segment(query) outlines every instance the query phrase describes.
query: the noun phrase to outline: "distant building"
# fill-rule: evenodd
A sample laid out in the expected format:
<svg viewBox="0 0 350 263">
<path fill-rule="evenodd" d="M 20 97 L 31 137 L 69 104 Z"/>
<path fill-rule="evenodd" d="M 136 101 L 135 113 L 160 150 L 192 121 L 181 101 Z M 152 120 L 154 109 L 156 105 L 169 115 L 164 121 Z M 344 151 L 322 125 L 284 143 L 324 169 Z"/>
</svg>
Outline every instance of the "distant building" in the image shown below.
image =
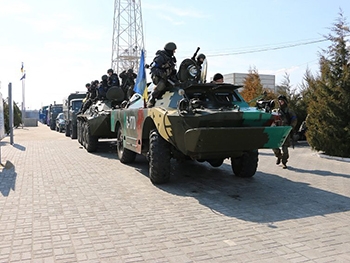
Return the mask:
<svg viewBox="0 0 350 263">
<path fill-rule="evenodd" d="M 248 73 L 231 73 L 227 74 L 223 74 L 225 83 L 229 83 L 237 85 L 243 85 L 245 79 L 248 75 Z M 262 84 L 264 88 L 268 88 L 270 89 L 274 92 L 276 92 L 275 77 L 275 75 L 259 74 L 260 79 Z"/>
</svg>

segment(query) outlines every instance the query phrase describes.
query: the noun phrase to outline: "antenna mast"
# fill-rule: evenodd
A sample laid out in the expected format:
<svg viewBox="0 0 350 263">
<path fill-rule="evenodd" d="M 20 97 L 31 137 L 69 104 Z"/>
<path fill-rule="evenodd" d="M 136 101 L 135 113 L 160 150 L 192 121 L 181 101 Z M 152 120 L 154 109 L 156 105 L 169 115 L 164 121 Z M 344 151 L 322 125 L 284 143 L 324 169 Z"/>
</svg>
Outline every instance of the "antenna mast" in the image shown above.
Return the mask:
<svg viewBox="0 0 350 263">
<path fill-rule="evenodd" d="M 114 5 L 113 33 L 112 46 L 112 56 L 111 67 L 118 75 L 123 71 L 131 68 L 137 71 L 139 66 L 139 61 L 141 54 L 141 50 L 144 49 L 143 26 L 142 21 L 141 0 L 115 0 Z"/>
</svg>

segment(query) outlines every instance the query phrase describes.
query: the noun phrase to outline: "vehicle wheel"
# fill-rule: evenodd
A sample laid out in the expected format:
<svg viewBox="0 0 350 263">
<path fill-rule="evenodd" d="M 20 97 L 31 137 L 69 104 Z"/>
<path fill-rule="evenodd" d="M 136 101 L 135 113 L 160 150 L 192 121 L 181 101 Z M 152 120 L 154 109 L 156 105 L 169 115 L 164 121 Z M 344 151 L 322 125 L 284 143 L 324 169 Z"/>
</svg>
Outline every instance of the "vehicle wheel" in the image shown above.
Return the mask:
<svg viewBox="0 0 350 263">
<path fill-rule="evenodd" d="M 59 130 L 60 129 L 56 126 L 55 130 L 58 132 Z"/>
<path fill-rule="evenodd" d="M 58 131 L 60 133 L 64 132 L 63 131 L 61 126 L 59 126 Z"/>
<path fill-rule="evenodd" d="M 86 139 L 87 127 L 87 123 L 84 121 L 82 124 L 82 144 L 85 149 L 86 147 Z"/>
<path fill-rule="evenodd" d="M 85 127 L 85 122 L 84 120 L 81 124 L 81 144 L 85 149 L 85 143 L 86 145 L 85 140 L 86 136 L 85 132 L 86 134 Z"/>
<path fill-rule="evenodd" d="M 77 130 L 77 126 L 70 125 L 70 135 L 71 139 L 77 139 L 77 133 L 78 135 Z"/>
<path fill-rule="evenodd" d="M 254 176 L 256 172 L 258 164 L 258 153 L 257 149 L 252 151 L 244 152 L 244 153 L 241 157 L 231 158 L 231 164 L 233 172 L 236 176 L 246 178 Z"/>
<path fill-rule="evenodd" d="M 85 125 L 85 136 L 86 134 L 85 141 L 85 147 L 88 152 L 95 152 L 97 150 L 98 142 L 98 137 L 96 136 L 91 135 L 90 130 L 89 124 L 87 122 Z"/>
<path fill-rule="evenodd" d="M 117 134 L 117 151 L 118 157 L 121 163 L 133 163 L 136 157 L 136 153 L 128 149 L 125 149 L 123 145 L 123 135 L 122 128 L 120 125 Z"/>
<path fill-rule="evenodd" d="M 224 159 L 212 159 L 207 161 L 209 162 L 211 166 L 216 167 L 220 167 L 223 163 Z"/>
<path fill-rule="evenodd" d="M 78 119 L 77 124 L 77 139 L 80 144 L 81 144 L 81 123 Z"/>
<path fill-rule="evenodd" d="M 70 135 L 70 129 L 71 125 L 67 124 L 69 125 L 65 125 L 65 136 L 69 137 Z"/>
<path fill-rule="evenodd" d="M 79 138 L 79 142 L 82 146 L 83 144 L 83 126 L 84 122 L 82 121 L 80 121 L 79 124 L 79 130 L 78 135 L 80 139 Z"/>
<path fill-rule="evenodd" d="M 156 184 L 160 184 L 168 182 L 170 178 L 170 161 L 171 157 L 170 144 L 162 138 L 159 134 L 157 130 L 151 130 L 149 138 L 150 143 L 149 148 L 149 176 L 152 183 Z"/>
</svg>

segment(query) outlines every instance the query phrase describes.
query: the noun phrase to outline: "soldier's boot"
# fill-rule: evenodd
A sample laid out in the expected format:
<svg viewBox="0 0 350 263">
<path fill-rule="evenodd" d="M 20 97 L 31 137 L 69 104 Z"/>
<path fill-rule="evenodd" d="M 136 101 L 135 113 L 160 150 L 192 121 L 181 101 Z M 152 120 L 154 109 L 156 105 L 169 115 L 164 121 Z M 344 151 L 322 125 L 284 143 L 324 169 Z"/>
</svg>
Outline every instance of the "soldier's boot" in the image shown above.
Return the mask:
<svg viewBox="0 0 350 263">
<path fill-rule="evenodd" d="M 277 156 L 276 165 L 279 165 L 281 163 L 281 159 L 282 158 L 278 157 Z"/>
<path fill-rule="evenodd" d="M 288 162 L 286 161 L 282 161 L 282 167 L 283 169 L 287 169 L 288 168 L 286 164 Z"/>
</svg>

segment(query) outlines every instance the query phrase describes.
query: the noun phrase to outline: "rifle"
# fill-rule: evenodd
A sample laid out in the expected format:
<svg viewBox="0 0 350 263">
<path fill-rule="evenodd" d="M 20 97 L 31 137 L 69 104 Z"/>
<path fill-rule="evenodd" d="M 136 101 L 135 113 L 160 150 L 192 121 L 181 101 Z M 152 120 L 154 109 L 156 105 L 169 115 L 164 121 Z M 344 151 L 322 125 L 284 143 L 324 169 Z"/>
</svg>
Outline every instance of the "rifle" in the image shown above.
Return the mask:
<svg viewBox="0 0 350 263">
<path fill-rule="evenodd" d="M 198 52 L 200 49 L 200 47 L 197 47 L 197 49 L 191 58 L 193 60 L 195 60 L 195 56 L 196 57 Z"/>
</svg>

